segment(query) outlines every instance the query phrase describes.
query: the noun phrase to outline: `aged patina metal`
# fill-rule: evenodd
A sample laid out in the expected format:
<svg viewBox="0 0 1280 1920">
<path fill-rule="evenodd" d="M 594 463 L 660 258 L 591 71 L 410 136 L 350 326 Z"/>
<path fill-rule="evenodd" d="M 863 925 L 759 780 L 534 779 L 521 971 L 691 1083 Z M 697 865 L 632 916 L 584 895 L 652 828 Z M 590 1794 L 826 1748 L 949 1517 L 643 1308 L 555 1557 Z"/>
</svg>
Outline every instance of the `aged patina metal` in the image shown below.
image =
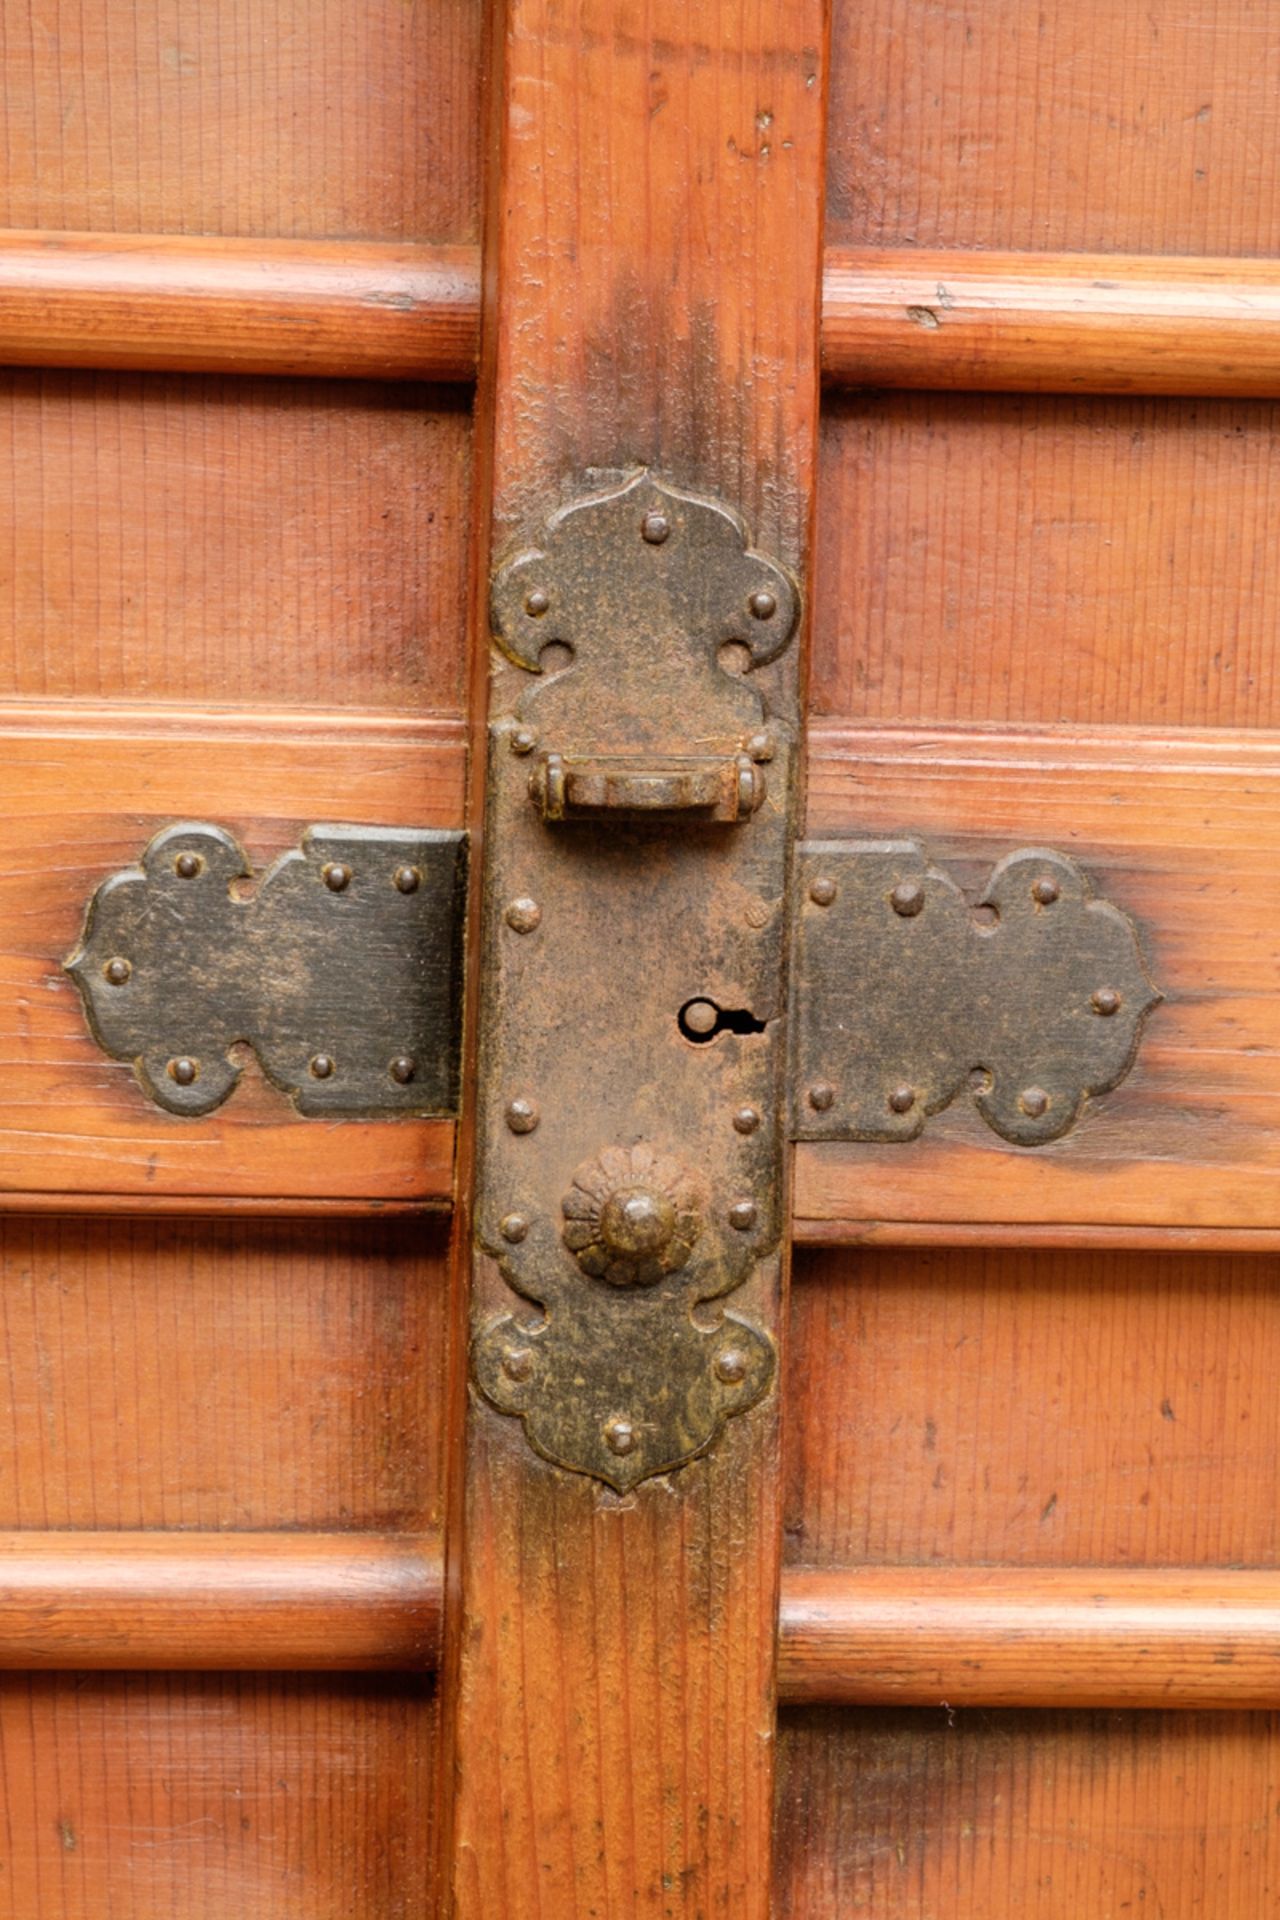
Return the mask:
<svg viewBox="0 0 1280 1920">
<path fill-rule="evenodd" d="M 1030 1148 L 1057 1139 L 1075 1123 L 1088 1099 L 1114 1089 L 1131 1067 L 1145 1018 L 1162 997 L 1146 973 L 1135 928 L 1122 911 L 1093 895 L 1089 880 L 1072 859 L 1048 849 L 1019 849 L 1001 860 L 973 905 L 915 841 L 832 840 L 801 848 L 791 1027 L 794 1138 L 805 1140 L 909 1141 L 919 1135 L 927 1120 L 966 1089 L 989 1126 L 1011 1143 Z"/>
<path fill-rule="evenodd" d="M 794 726 L 787 674 L 770 673 L 797 625 L 798 591 L 785 569 L 749 548 L 743 523 L 725 506 L 638 472 L 612 478 L 554 514 L 534 546 L 507 559 L 492 584 L 493 627 L 506 658 L 495 684 L 490 749 L 477 1233 L 520 1303 L 481 1299 L 473 1348 L 473 1378 L 492 1407 L 523 1419 L 529 1441 L 548 1460 L 624 1490 L 692 1459 L 712 1443 L 725 1420 L 761 1399 L 775 1377 L 774 1341 L 749 1310 L 753 1286 L 780 1241 L 785 926 Z"/>
<path fill-rule="evenodd" d="M 154 837 L 137 864 L 106 879 L 89 904 L 82 942 L 66 964 L 80 991 L 94 1036 L 111 1057 L 132 1062 L 143 1091 L 172 1114 L 207 1115 L 232 1093 L 242 1069 L 228 1054 L 237 1043 L 251 1045 L 267 1075 L 306 1116 L 448 1114 L 456 1107 L 465 837 L 455 832 L 316 825 L 245 894 L 251 869 L 244 851 L 224 829 L 203 823 L 180 823 Z"/>
</svg>

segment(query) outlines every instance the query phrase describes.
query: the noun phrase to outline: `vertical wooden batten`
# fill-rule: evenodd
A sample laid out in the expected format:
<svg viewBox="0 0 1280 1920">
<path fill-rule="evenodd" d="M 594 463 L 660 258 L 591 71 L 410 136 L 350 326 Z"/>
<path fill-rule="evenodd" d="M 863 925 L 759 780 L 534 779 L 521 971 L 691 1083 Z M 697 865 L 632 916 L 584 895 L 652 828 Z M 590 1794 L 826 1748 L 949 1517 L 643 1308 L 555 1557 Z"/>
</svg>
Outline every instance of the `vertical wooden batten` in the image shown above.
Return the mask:
<svg viewBox="0 0 1280 1920">
<path fill-rule="evenodd" d="M 508 0 L 495 252 L 500 294 L 493 409 L 493 551 L 534 527 L 589 470 L 645 467 L 740 510 L 757 545 L 806 575 L 817 418 L 824 37 L 822 0 L 717 0 L 705 7 Z M 780 1521 L 776 1395 L 728 1426 L 705 1459 L 621 1497 L 537 1458 L 518 1423 L 473 1402 L 467 1438 L 467 1546 L 457 1691 L 454 1895 L 458 1919 L 724 1913 L 757 1920 L 769 1911 L 775 1636 Z M 757 1320 L 779 1328 L 783 1270 L 774 1257 L 738 1298 Z M 477 1255 L 475 1285 L 481 1316 L 512 1299 L 487 1260 Z M 786 667 L 795 698 L 798 649 Z"/>
</svg>

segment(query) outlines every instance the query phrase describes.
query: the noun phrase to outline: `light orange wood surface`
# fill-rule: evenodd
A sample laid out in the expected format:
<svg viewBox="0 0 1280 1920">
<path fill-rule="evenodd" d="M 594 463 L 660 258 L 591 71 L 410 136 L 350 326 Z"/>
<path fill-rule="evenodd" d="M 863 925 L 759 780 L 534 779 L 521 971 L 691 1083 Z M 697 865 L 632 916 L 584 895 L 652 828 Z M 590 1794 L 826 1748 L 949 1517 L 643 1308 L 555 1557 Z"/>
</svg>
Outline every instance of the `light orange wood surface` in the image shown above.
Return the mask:
<svg viewBox="0 0 1280 1920">
<path fill-rule="evenodd" d="M 1269 160 L 1280 134 L 1280 46 L 1268 0 L 1154 0 L 1140 8 L 1105 0 L 1056 0 L 1042 8 L 1006 0 L 922 12 L 914 0 L 834 0 L 827 192 L 827 242 L 835 245 L 1125 253 L 1280 257 L 1280 194 Z"/>
<path fill-rule="evenodd" d="M 1280 583 L 1280 552 L 1268 536 L 1280 506 L 1276 405 L 1259 402 L 902 393 L 828 396 L 824 403 L 812 676 L 814 715 L 852 723 L 1115 726 L 1280 728 L 1280 671 L 1271 638 Z"/>
<path fill-rule="evenodd" d="M 1273 260 L 1175 260 L 1161 255 L 1008 254 L 887 248 L 831 249 L 824 258 L 823 375 L 833 384 L 865 387 L 1274 397 L 1280 388 L 1280 269 Z"/>
<path fill-rule="evenodd" d="M 0 231 L 0 354 L 8 365 L 202 371 L 395 380 L 467 381 L 474 376 L 478 327 L 478 255 L 472 246 L 420 247 L 381 242 L 271 240 L 250 242 L 226 238 Z"/>
<path fill-rule="evenodd" d="M 230 1908 L 244 1920 L 335 1920 L 357 1915 L 433 1915 L 431 1782 L 437 1709 L 429 1682 L 382 1675 L 67 1674 L 0 1675 L 0 1737 L 4 1758 L 0 1815 L 6 1837 L 4 1901 L 15 1918 L 49 1911 L 62 1920 L 100 1920 L 105 1910 L 133 1916 L 226 1920 Z"/>
<path fill-rule="evenodd" d="M 1168 1255 L 1072 1250 L 805 1249 L 796 1261 L 787 1396 L 787 1561 L 825 1569 L 966 1567 L 1274 1570 L 1280 1565 L 1280 1409 L 1272 1385 L 1280 1355 L 1280 1295 L 1275 1258 L 1244 1255 Z"/>
<path fill-rule="evenodd" d="M 441 1574 L 438 1539 L 409 1534 L 250 1532 L 106 1532 L 80 1531 L 0 1533 L 0 1669 L 421 1671 L 435 1663 L 440 1630 Z"/>
<path fill-rule="evenodd" d="M 72 1207 L 154 1195 L 215 1203 L 220 1196 L 362 1204 L 386 1199 L 440 1205 L 451 1199 L 453 1127 L 449 1120 L 299 1124 L 289 1102 L 252 1066 L 226 1104 L 204 1120 L 175 1120 L 142 1095 L 129 1064 L 109 1060 L 89 1032 L 78 991 L 62 966 L 78 939 L 89 897 L 105 878 L 136 860 L 154 833 L 179 818 L 211 821 L 235 833 L 259 868 L 293 844 L 311 822 L 453 827 L 461 817 L 463 752 L 458 726 L 369 714 L 273 714 L 257 709 L 190 712 L 183 709 L 13 702 L 0 706 L 0 809 L 8 819 L 7 859 L 0 880 L 0 1201 L 39 1192 L 58 1193 Z"/>
<path fill-rule="evenodd" d="M 0 697 L 283 706 L 326 711 L 373 708 L 456 717 L 463 700 L 470 434 L 466 397 L 454 390 L 367 383 L 0 371 L 0 483 L 8 504 L 0 522 Z"/>
<path fill-rule="evenodd" d="M 1280 1572 L 1213 1571 L 995 1568 L 908 1566 L 788 1570 L 784 1579 L 780 1626 L 779 1691 L 786 1702 L 938 1706 L 1273 1709 L 1280 1705 Z"/>
<path fill-rule="evenodd" d="M 0 111 L 9 134 L 0 157 L 0 225 L 12 228 L 134 233 L 463 242 L 475 240 L 484 152 L 477 135 L 483 9 L 475 0 L 432 0 L 428 8 L 373 0 L 353 11 L 340 0 L 258 0 L 251 10 L 221 1 L 174 8 L 158 0 L 63 0 L 51 12 L 37 0 L 16 0 L 0 14 Z"/>
<path fill-rule="evenodd" d="M 1162 1914 L 1163 1920 L 1203 1920 L 1266 1913 L 1280 1868 L 1273 1809 L 1280 1786 L 1280 1718 L 1275 1715 L 915 1710 L 796 1709 L 783 1714 L 780 1727 L 779 1866 L 774 1899 L 779 1914 L 817 1920 L 854 1913 L 881 1920 L 1080 1920 L 1082 1916 Z"/>
</svg>

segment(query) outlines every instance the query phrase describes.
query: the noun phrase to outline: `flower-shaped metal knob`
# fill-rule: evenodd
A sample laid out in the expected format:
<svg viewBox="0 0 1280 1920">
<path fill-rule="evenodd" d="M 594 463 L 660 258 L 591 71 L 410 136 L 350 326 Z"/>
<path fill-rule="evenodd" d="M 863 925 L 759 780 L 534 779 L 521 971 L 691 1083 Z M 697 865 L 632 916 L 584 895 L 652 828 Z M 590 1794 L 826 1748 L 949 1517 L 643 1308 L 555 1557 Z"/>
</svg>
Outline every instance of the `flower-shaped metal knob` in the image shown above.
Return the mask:
<svg viewBox="0 0 1280 1920">
<path fill-rule="evenodd" d="M 686 1264 L 701 1227 L 697 1188 L 691 1176 L 678 1162 L 642 1144 L 631 1148 L 609 1147 L 577 1170 L 562 1204 L 564 1219 L 563 1239 L 585 1273 L 619 1287 L 653 1285 Z"/>
</svg>

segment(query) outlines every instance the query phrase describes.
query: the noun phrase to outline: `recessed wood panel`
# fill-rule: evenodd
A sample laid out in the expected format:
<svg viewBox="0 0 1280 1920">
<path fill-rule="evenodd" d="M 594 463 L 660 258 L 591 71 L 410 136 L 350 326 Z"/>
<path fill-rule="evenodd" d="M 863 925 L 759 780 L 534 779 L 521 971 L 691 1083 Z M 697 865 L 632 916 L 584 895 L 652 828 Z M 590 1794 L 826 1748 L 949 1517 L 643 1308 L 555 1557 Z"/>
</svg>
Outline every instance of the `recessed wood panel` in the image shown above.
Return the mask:
<svg viewBox="0 0 1280 1920">
<path fill-rule="evenodd" d="M 1242 254 L 1280 253 L 1280 187 L 1270 159 L 1280 135 L 1280 37 L 1270 0 L 1194 0 L 1064 0 L 1034 7 L 1019 0 L 981 0 L 923 7 L 915 0 L 835 0 L 828 184 L 828 238 L 842 244 Z"/>
<path fill-rule="evenodd" d="M 314 822 L 454 828 L 462 811 L 463 750 L 457 727 L 351 712 L 323 715 L 64 703 L 39 706 L 0 702 L 0 812 L 8 823 L 0 880 L 0 1209 L 35 1195 L 60 1195 L 64 1205 L 111 1206 L 123 1195 L 150 1203 L 248 1200 L 284 1211 L 292 1204 L 447 1203 L 452 1193 L 453 1124 L 447 1119 L 304 1121 L 251 1057 L 231 1097 L 202 1120 L 166 1113 L 141 1091 L 131 1063 L 110 1059 L 92 1037 L 78 992 L 63 964 L 79 938 L 88 901 L 101 882 L 136 861 L 155 832 L 183 818 L 210 821 L 235 835 L 258 872 Z"/>
<path fill-rule="evenodd" d="M 8 133 L 0 160 L 0 225 L 129 232 L 460 240 L 476 237 L 480 148 L 476 137 L 482 8 L 478 0 L 360 0 L 95 0 L 12 0 L 0 18 L 0 111 Z"/>
<path fill-rule="evenodd" d="M 1088 1102 L 1061 1138 L 1034 1148 L 1011 1148 L 985 1124 L 965 1090 L 910 1143 L 823 1142 L 803 1145 L 797 1156 L 794 1202 L 799 1232 L 807 1239 L 872 1239 L 1016 1227 L 1038 1237 L 1086 1243 L 1110 1230 L 1155 1241 L 1170 1233 L 1275 1235 L 1280 1225 L 1280 1109 L 1273 1065 L 1280 1038 L 1280 943 L 1270 906 L 1271 878 L 1280 849 L 1280 738 L 1275 733 L 991 728 L 814 729 L 811 734 L 809 832 L 916 838 L 975 900 L 998 859 L 1018 848 L 1045 846 L 1072 854 L 1099 894 L 1133 917 L 1151 978 L 1165 998 L 1148 1017 L 1132 1070 L 1117 1088 Z M 837 1083 L 845 1070 L 835 1033 L 822 1077 Z M 967 1063 L 1003 1071 L 997 1059 Z"/>
<path fill-rule="evenodd" d="M 1239 1920 L 1274 1913 L 1280 1889 L 1280 1716 L 809 1710 L 783 1714 L 780 1736 L 776 1912 L 784 1920 L 1102 1920 L 1159 1916 L 1159 1920 Z"/>
<path fill-rule="evenodd" d="M 64 1674 L 0 1678 L 0 1914 L 7 1920 L 104 1920 L 228 1920 L 420 1920 L 430 1912 L 428 1858 L 433 1839 L 430 1782 L 438 1707 L 425 1681 L 242 1676 Z"/>
<path fill-rule="evenodd" d="M 814 711 L 858 720 L 1267 726 L 1280 725 L 1276 608 L 1280 601 L 1280 410 L 1273 403 L 893 394 L 828 399 L 822 444 L 813 682 Z"/>
<path fill-rule="evenodd" d="M 465 396 L 453 389 L 202 377 L 12 372 L 0 376 L 0 470 L 11 505 L 0 520 L 0 697 L 87 697 L 385 707 L 456 713 L 462 701 L 470 424 Z"/>
<path fill-rule="evenodd" d="M 802 1255 L 793 1288 L 787 1384 L 787 1558 L 807 1565 L 990 1563 L 1029 1566 L 1272 1566 L 1280 1562 L 1280 1411 L 1273 1385 L 1280 1362 L 1280 1265 L 1272 1257 L 1174 1257 L 1114 1253 L 836 1250 Z"/>
<path fill-rule="evenodd" d="M 7 1220 L 0 1224 L 0 1527 L 29 1528 L 420 1530 L 441 1520 L 446 1230 L 428 1223 Z"/>
</svg>

